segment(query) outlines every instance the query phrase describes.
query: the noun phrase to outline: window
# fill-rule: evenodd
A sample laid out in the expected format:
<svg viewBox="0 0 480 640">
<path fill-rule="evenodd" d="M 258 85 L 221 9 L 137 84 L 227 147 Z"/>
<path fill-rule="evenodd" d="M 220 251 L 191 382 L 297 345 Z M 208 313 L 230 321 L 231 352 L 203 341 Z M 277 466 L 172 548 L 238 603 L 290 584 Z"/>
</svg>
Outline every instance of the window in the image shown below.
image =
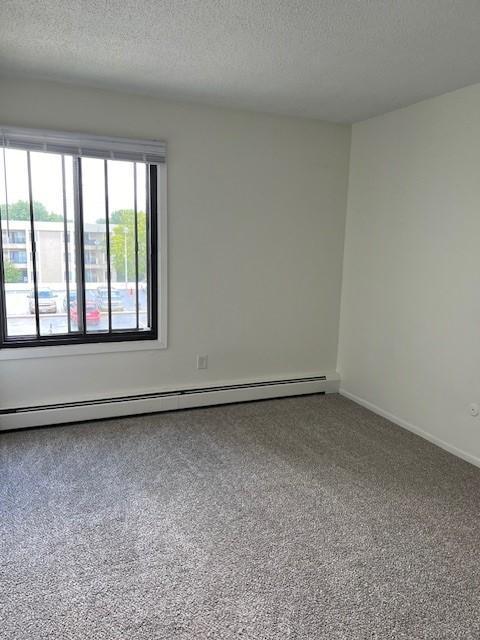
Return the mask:
<svg viewBox="0 0 480 640">
<path fill-rule="evenodd" d="M 10 231 L 4 231 L 2 234 L 2 239 L 4 244 L 26 244 L 26 236 L 24 230 L 14 230 L 10 229 Z"/>
<path fill-rule="evenodd" d="M 158 338 L 158 268 L 159 238 L 163 231 L 159 226 L 159 176 L 165 161 L 165 146 L 161 143 L 120 139 L 109 139 L 51 132 L 5 128 L 0 130 L 0 343 L 0 348 L 147 340 Z"/>
<path fill-rule="evenodd" d="M 7 253 L 7 257 L 12 263 L 17 264 L 25 264 L 27 261 L 27 254 L 25 250 L 16 250 L 14 251 L 10 251 L 8 256 L 8 252 L 5 253 Z"/>
</svg>

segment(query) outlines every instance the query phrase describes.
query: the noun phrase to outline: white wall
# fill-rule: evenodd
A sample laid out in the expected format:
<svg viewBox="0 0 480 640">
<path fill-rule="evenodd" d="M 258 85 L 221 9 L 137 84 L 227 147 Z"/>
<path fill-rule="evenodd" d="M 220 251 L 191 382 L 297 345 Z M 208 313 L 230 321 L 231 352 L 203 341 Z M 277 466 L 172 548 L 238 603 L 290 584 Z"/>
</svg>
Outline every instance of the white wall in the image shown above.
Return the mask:
<svg viewBox="0 0 480 640">
<path fill-rule="evenodd" d="M 339 356 L 339 369 L 345 391 L 404 422 L 424 431 L 427 435 L 480 461 L 480 418 L 469 417 L 468 404 L 480 400 L 480 84 L 358 124 L 353 126 L 346 234 Z"/>
<path fill-rule="evenodd" d="M 0 79 L 0 124 L 89 132 L 99 134 L 162 139 L 168 141 L 169 257 L 169 348 L 164 351 L 91 355 L 0 362 L 0 406 L 11 406 L 157 389 L 166 385 L 199 384 L 214 381 L 335 371 L 336 359 L 350 128 L 314 121 L 164 102 L 144 97 L 43 82 Z M 195 370 L 195 354 L 208 353 L 210 367 L 204 372 Z"/>
</svg>

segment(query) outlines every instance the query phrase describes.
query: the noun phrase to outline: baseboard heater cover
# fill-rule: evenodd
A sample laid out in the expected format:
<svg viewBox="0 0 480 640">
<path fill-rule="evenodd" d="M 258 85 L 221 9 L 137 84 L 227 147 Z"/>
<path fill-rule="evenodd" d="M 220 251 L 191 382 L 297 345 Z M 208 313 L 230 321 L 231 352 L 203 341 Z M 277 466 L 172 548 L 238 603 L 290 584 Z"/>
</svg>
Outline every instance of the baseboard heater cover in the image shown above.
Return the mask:
<svg viewBox="0 0 480 640">
<path fill-rule="evenodd" d="M 26 427 L 47 425 L 157 412 L 212 405 L 225 404 L 270 398 L 321 393 L 338 392 L 339 380 L 338 375 L 327 375 L 298 378 L 241 383 L 163 391 L 157 392 L 51 404 L 0 409 L 0 430 L 16 429 Z"/>
</svg>

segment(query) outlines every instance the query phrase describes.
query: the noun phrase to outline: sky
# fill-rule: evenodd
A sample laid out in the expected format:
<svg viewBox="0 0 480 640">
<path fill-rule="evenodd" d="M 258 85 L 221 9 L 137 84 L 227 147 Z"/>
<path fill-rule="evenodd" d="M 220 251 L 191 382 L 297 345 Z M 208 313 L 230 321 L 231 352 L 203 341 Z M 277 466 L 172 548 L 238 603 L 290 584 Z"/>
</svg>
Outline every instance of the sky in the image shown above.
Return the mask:
<svg viewBox="0 0 480 640">
<path fill-rule="evenodd" d="M 42 202 L 49 211 L 63 216 L 62 174 L 61 155 L 41 152 L 31 152 L 32 195 L 34 200 Z M 27 163 L 27 151 L 5 148 L 5 156 L 0 146 L 0 204 L 7 202 L 12 203 L 22 199 L 29 201 Z M 83 194 L 83 210 L 85 222 L 94 223 L 98 219 L 106 217 L 105 207 L 104 159 L 82 158 Z M 110 212 L 120 209 L 134 209 L 134 162 L 108 160 L 108 196 Z M 73 219 L 73 164 L 71 156 L 65 156 L 66 191 L 67 203 L 67 218 Z M 145 211 L 146 193 L 146 169 L 144 164 L 137 162 L 137 207 L 139 211 Z"/>
</svg>

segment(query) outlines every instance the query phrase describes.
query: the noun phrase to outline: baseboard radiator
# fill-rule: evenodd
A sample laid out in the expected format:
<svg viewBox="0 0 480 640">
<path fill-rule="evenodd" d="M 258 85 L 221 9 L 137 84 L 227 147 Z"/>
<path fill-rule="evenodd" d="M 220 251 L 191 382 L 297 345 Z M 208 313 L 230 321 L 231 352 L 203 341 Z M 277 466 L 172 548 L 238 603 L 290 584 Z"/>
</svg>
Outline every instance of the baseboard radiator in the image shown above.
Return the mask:
<svg viewBox="0 0 480 640">
<path fill-rule="evenodd" d="M 339 387 L 339 379 L 336 374 L 277 380 L 268 380 L 192 388 L 187 388 L 134 395 L 120 396 L 33 406 L 15 407 L 0 410 L 0 430 L 5 430 L 99 419 L 191 408 L 196 407 L 243 402 L 271 398 L 301 395 L 337 392 Z"/>
</svg>

